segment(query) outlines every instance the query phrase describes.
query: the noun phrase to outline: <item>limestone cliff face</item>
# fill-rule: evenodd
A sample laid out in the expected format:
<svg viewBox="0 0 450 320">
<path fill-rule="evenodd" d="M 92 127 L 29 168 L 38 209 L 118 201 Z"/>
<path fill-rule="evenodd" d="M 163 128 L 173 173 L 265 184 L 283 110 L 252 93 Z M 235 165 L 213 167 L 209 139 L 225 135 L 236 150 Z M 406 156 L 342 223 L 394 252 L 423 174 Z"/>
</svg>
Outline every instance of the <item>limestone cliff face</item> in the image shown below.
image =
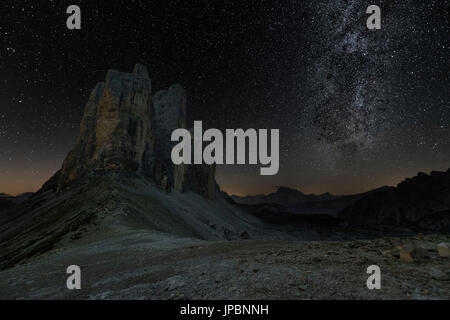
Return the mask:
<svg viewBox="0 0 450 320">
<path fill-rule="evenodd" d="M 186 94 L 183 88 L 179 85 L 174 85 L 167 90 L 163 90 L 156 93 L 153 98 L 154 118 L 155 131 L 158 133 L 155 143 L 153 155 L 150 160 L 151 166 L 151 171 L 156 182 L 160 188 L 168 191 L 174 188 L 176 183 L 174 171 L 176 169 L 171 160 L 171 150 L 174 144 L 171 141 L 171 135 L 174 129 L 186 127 Z"/>
<path fill-rule="evenodd" d="M 159 91 L 153 97 L 151 81 L 146 66 L 137 64 L 131 74 L 114 70 L 108 71 L 105 81 L 98 83 L 92 92 L 86 105 L 80 128 L 80 134 L 76 145 L 66 158 L 61 169 L 42 187 L 41 191 L 51 190 L 60 191 L 68 187 L 73 183 L 92 176 L 118 174 L 125 172 L 133 172 L 154 180 L 156 185 L 167 192 L 172 190 L 196 192 L 213 199 L 216 187 L 214 176 L 214 167 L 174 166 L 170 157 L 173 144 L 170 140 L 173 129 L 186 127 L 186 92 L 180 85 L 171 86 L 168 90 Z"/>
</svg>

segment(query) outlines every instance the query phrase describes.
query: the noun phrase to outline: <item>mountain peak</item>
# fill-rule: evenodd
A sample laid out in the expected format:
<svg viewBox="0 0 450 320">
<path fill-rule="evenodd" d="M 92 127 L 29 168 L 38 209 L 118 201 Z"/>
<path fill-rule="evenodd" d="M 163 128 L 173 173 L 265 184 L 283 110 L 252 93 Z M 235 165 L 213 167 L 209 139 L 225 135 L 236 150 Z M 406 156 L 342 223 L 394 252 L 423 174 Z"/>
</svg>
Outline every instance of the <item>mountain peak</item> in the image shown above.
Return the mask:
<svg viewBox="0 0 450 320">
<path fill-rule="evenodd" d="M 150 79 L 149 76 L 148 70 L 146 66 L 142 64 L 138 63 L 134 65 L 133 74 L 141 76 L 147 79 Z"/>
<path fill-rule="evenodd" d="M 186 126 L 186 96 L 184 88 L 180 85 L 175 85 L 152 96 L 152 87 L 147 68 L 141 64 L 136 64 L 132 73 L 118 71 L 113 69 L 108 71 L 104 81 L 97 84 L 91 94 L 85 108 L 80 127 L 80 134 L 75 147 L 67 156 L 61 169 L 41 188 L 40 192 L 51 190 L 60 191 L 74 183 L 93 176 L 114 175 L 131 172 L 153 180 L 156 185 L 167 192 L 175 189 L 182 191 L 193 191 L 209 197 L 214 197 L 216 184 L 214 179 L 215 169 L 205 166 L 175 166 L 171 161 L 170 154 L 172 146 L 170 135 L 173 130 Z M 191 182 L 186 178 L 192 171 L 196 172 Z"/>
<path fill-rule="evenodd" d="M 281 186 L 276 186 L 277 190 L 276 193 L 280 195 L 304 195 L 304 193 L 303 193 L 297 189 L 295 189 L 287 187 Z"/>
</svg>

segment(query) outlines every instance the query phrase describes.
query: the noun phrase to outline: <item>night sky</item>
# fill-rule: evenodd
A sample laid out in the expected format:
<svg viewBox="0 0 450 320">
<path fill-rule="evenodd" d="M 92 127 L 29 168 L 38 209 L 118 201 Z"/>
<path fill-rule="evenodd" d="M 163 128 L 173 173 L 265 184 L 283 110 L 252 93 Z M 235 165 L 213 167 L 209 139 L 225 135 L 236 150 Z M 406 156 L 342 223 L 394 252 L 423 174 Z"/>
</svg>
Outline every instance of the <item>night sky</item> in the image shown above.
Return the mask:
<svg viewBox="0 0 450 320">
<path fill-rule="evenodd" d="M 187 89 L 189 124 L 202 119 L 204 128 L 255 128 L 280 129 L 280 171 L 276 177 L 259 176 L 259 166 L 220 166 L 216 179 L 225 191 L 236 194 L 268 193 L 277 185 L 291 186 L 307 193 L 355 193 L 386 185 L 393 185 L 420 171 L 445 170 L 450 167 L 449 13 L 450 5 L 446 0 L 358 1 L 229 1 L 225 5 L 212 1 L 40 1 L 32 0 L 2 1 L 0 28 L 0 192 L 13 194 L 36 190 L 60 167 L 67 153 L 75 145 L 83 109 L 90 92 L 98 81 L 102 81 L 108 69 L 131 71 L 136 62 L 144 63 L 148 68 L 155 92 L 178 82 Z M 72 4 L 80 5 L 82 13 L 82 29 L 73 31 L 66 29 L 66 8 Z M 382 12 L 382 29 L 375 31 L 368 30 L 366 8 L 371 4 L 380 5 Z"/>
</svg>

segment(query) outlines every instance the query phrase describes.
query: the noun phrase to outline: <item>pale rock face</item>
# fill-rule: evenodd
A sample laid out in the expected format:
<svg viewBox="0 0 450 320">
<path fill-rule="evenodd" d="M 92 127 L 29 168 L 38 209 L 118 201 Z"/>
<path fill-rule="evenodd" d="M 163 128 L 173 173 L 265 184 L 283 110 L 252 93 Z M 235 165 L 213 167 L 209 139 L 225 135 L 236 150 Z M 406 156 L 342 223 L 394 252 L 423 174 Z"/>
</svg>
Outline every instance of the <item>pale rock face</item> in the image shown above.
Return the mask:
<svg viewBox="0 0 450 320">
<path fill-rule="evenodd" d="M 151 118 L 151 84 L 147 74 L 135 74 L 123 73 L 113 70 L 108 72 L 106 78 L 106 82 L 102 97 L 99 102 L 97 112 L 97 117 L 95 125 L 96 139 L 96 149 L 93 155 L 92 161 L 100 161 L 100 169 L 121 169 L 127 166 L 139 168 L 145 150 L 153 145 L 153 136 Z"/>
<path fill-rule="evenodd" d="M 186 124 L 186 94 L 184 89 L 179 85 L 174 85 L 167 90 L 163 90 L 156 93 L 153 98 L 154 117 L 155 129 L 157 135 L 155 140 L 154 155 L 146 158 L 147 169 L 149 167 L 156 184 L 162 189 L 168 191 L 172 190 L 175 186 L 175 167 L 171 160 L 171 150 L 174 145 L 171 141 L 171 135 L 174 130 L 178 128 L 185 128 Z"/>
<path fill-rule="evenodd" d="M 212 200 L 214 200 L 220 192 L 220 189 L 216 182 L 215 178 L 216 166 L 203 164 L 199 165 L 192 164 L 190 165 L 183 165 L 175 166 L 174 177 L 174 186 L 177 191 L 182 192 L 187 192 L 192 191 Z M 194 136 L 193 127 L 189 130 L 192 137 Z M 194 149 L 193 142 L 190 148 Z"/>
<path fill-rule="evenodd" d="M 59 191 L 69 186 L 75 181 L 94 175 L 117 173 L 130 171 L 154 180 L 156 185 L 167 192 L 172 190 L 197 192 L 207 197 L 214 198 L 215 189 L 214 168 L 206 166 L 174 166 L 171 160 L 171 149 L 175 143 L 171 143 L 171 134 L 176 128 L 186 128 L 186 92 L 180 85 L 171 86 L 168 90 L 159 91 L 153 97 L 151 81 L 145 66 L 137 64 L 132 74 L 115 70 L 108 71 L 105 81 L 98 83 L 92 92 L 86 105 L 80 128 L 80 134 L 76 145 L 66 158 L 61 169 L 42 187 L 41 191 L 52 190 Z"/>
<path fill-rule="evenodd" d="M 155 113 L 154 117 L 156 130 L 160 133 L 162 138 L 164 134 L 169 136 L 169 142 L 172 131 L 178 128 L 186 128 L 186 94 L 184 89 L 178 84 L 172 86 L 167 90 L 158 91 L 153 98 L 153 102 Z"/>
<path fill-rule="evenodd" d="M 178 128 L 186 128 L 186 95 L 185 91 L 179 84 L 171 86 L 168 90 L 163 90 L 156 93 L 153 98 L 153 103 L 156 135 L 154 152 L 158 156 L 154 160 L 154 179 L 157 185 L 162 189 L 168 191 L 174 189 L 180 192 L 186 192 L 191 191 L 202 195 L 210 199 L 214 199 L 217 187 L 215 179 L 215 167 L 204 165 L 173 165 L 171 159 L 171 151 L 173 147 L 177 142 L 171 142 L 171 135 L 174 130 Z M 193 133 L 191 128 L 191 135 Z"/>
<path fill-rule="evenodd" d="M 118 172 L 129 169 L 134 170 L 141 168 L 143 155 L 146 150 L 152 148 L 154 143 L 153 134 L 151 99 L 152 95 L 151 82 L 145 67 L 141 65 L 136 65 L 134 73 L 126 73 L 113 70 L 108 71 L 105 81 L 98 83 L 92 92 L 86 105 L 80 128 L 80 135 L 75 147 L 66 158 L 60 171 L 42 189 L 52 188 L 60 190 L 79 178 L 97 172 Z"/>
</svg>

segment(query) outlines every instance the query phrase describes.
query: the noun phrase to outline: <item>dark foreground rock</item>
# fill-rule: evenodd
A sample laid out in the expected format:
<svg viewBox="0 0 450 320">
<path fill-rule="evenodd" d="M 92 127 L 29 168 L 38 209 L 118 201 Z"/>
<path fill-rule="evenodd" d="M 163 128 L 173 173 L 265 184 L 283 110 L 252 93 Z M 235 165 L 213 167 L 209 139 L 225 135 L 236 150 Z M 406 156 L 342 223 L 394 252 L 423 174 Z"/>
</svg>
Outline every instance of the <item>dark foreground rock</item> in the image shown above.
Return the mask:
<svg viewBox="0 0 450 320">
<path fill-rule="evenodd" d="M 425 236 L 420 240 L 416 237 L 398 238 L 384 238 L 375 240 L 340 242 L 298 242 L 241 240 L 229 242 L 207 242 L 182 238 L 167 238 L 160 234 L 146 231 L 135 231 L 122 236 L 72 248 L 57 250 L 30 263 L 0 272 L 0 298 L 25 299 L 446 299 L 450 299 L 450 283 L 449 278 L 450 258 L 439 257 L 434 244 L 449 240 L 448 236 Z M 420 241 L 423 247 L 429 247 L 428 257 L 414 262 L 404 262 L 399 259 L 397 247 Z M 73 264 L 80 265 L 82 274 L 82 290 L 69 291 L 66 287 L 66 267 Z M 367 267 L 377 264 L 381 270 L 381 290 L 369 290 L 366 285 L 368 276 Z"/>
</svg>

